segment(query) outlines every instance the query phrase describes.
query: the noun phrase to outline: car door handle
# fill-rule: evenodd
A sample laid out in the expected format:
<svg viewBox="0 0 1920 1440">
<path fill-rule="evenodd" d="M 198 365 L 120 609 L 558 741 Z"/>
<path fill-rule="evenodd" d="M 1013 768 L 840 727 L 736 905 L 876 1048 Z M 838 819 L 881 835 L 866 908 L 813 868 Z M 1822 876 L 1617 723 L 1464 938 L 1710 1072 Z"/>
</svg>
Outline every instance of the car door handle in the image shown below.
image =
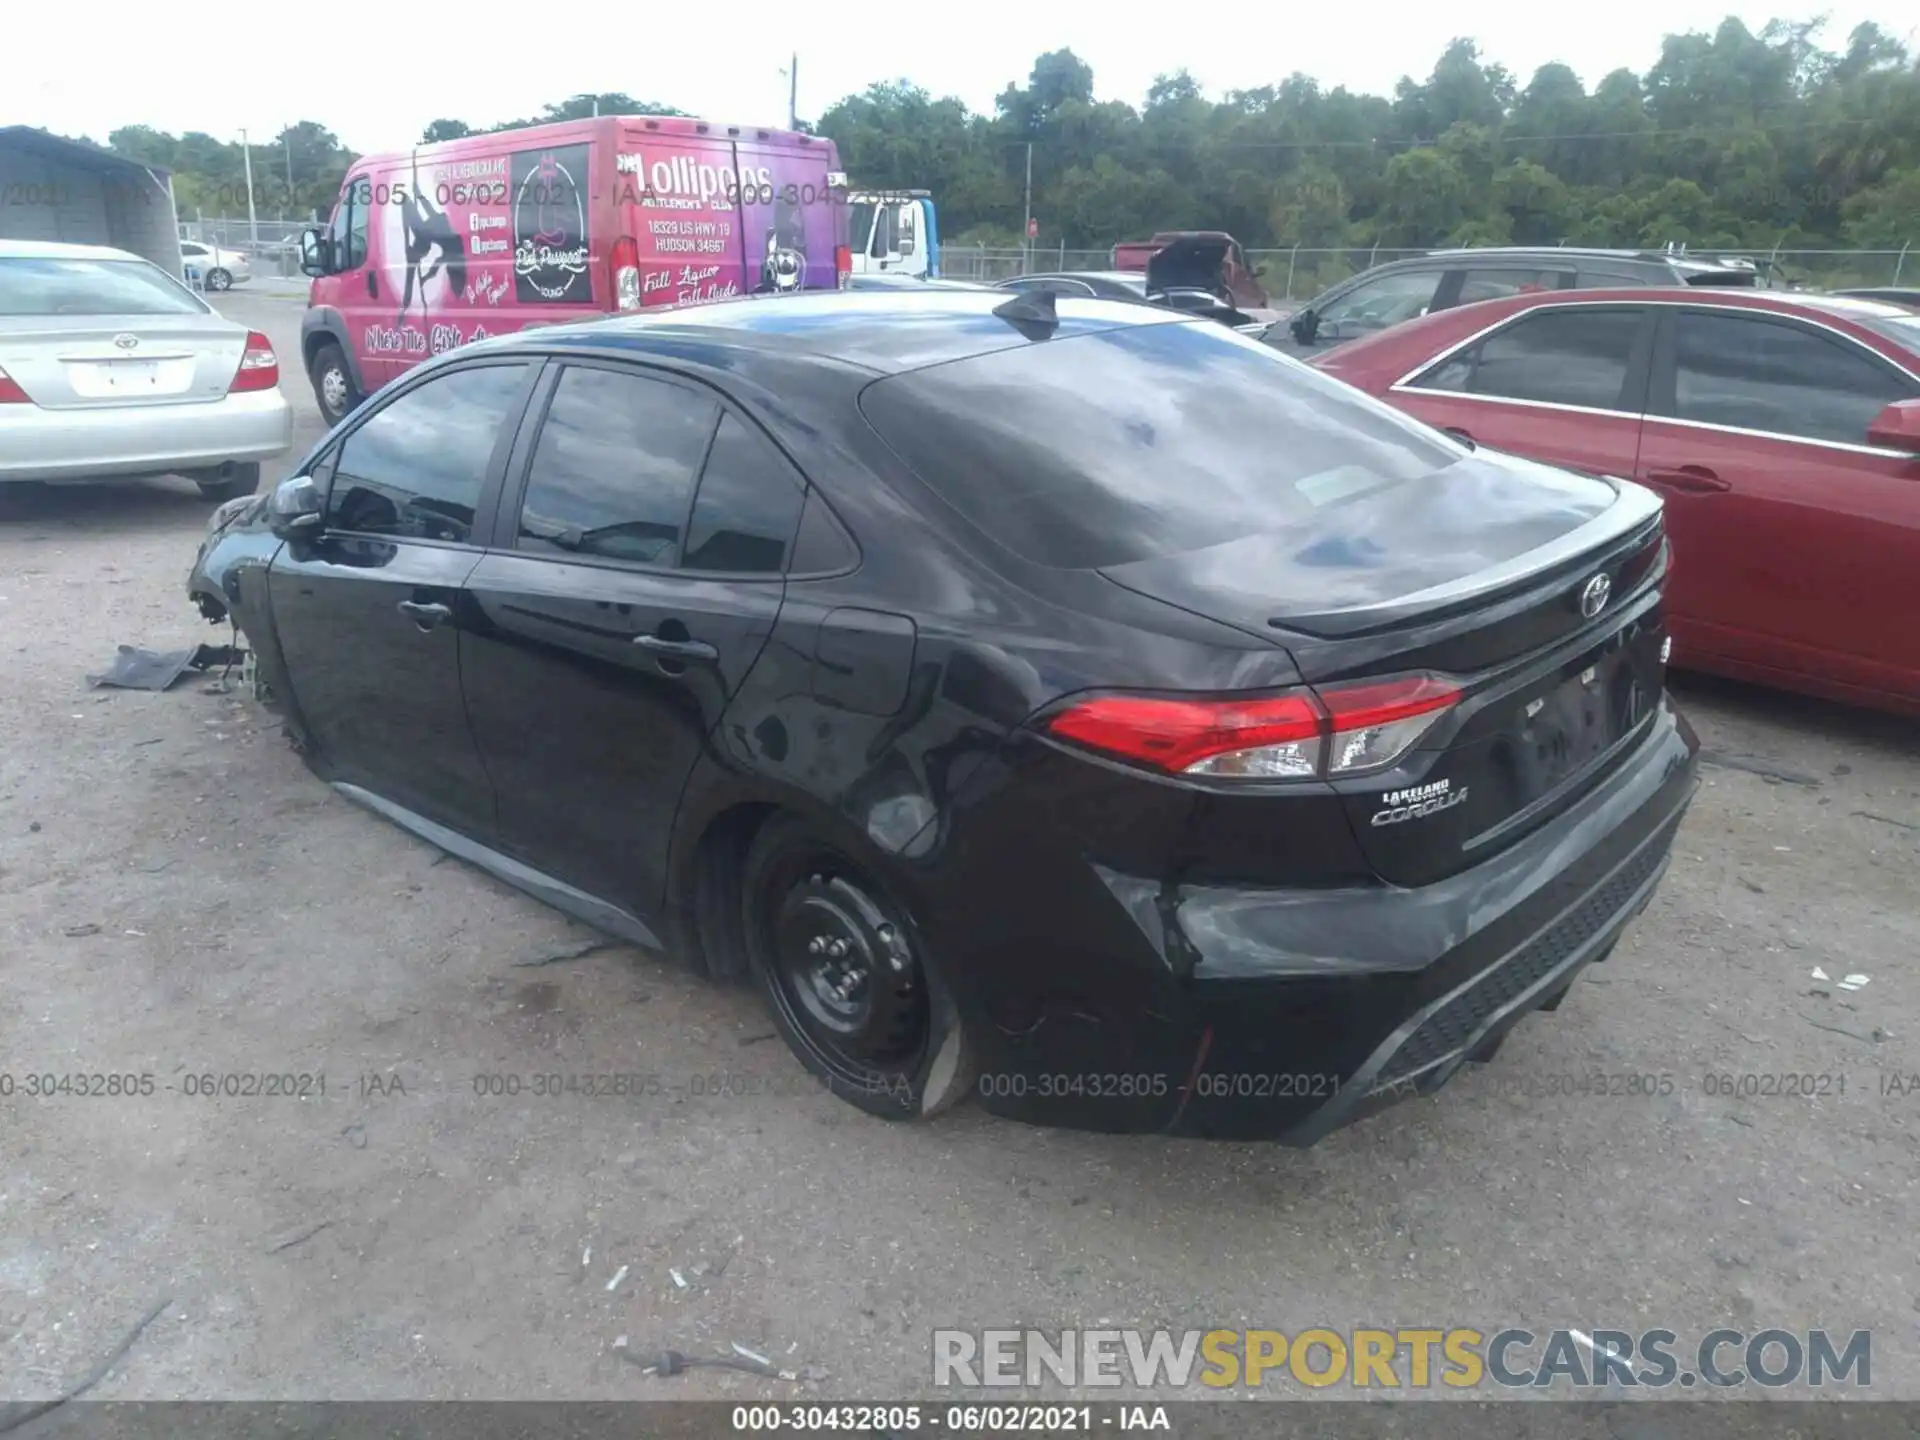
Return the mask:
<svg viewBox="0 0 1920 1440">
<path fill-rule="evenodd" d="M 399 612 L 413 620 L 422 631 L 430 630 L 452 617 L 452 609 L 445 604 L 401 601 L 396 605 Z"/>
<path fill-rule="evenodd" d="M 1731 487 L 1729 482 L 1720 478 L 1711 470 L 1702 466 L 1682 466 L 1674 469 L 1655 469 L 1648 472 L 1646 478 L 1649 483 L 1688 493 L 1711 493 L 1728 491 Z"/>
<path fill-rule="evenodd" d="M 369 268 L 366 273 L 366 285 L 368 296 L 378 299 L 379 291 L 377 273 Z"/>
<path fill-rule="evenodd" d="M 1477 443 L 1467 430 L 1457 427 L 1444 427 L 1444 432 L 1472 449 L 1477 449 Z"/>
<path fill-rule="evenodd" d="M 668 639 L 654 634 L 645 634 L 634 637 L 633 644 L 665 660 L 672 660 L 708 663 L 718 660 L 718 651 L 712 644 L 691 639 L 685 640 Z"/>
</svg>

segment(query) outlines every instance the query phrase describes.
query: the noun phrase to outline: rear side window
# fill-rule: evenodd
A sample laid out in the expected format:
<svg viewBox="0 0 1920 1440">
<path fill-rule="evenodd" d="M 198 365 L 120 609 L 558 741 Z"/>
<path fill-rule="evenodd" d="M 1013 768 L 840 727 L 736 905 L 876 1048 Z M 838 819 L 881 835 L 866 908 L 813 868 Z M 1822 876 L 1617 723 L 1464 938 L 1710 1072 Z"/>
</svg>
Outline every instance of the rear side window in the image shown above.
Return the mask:
<svg viewBox="0 0 1920 1440">
<path fill-rule="evenodd" d="M 1846 444 L 1865 445 L 1868 425 L 1885 405 L 1912 395 L 1912 387 L 1846 343 L 1830 339 L 1784 321 L 1683 311 L 1675 320 L 1674 414 L 1680 419 Z"/>
<path fill-rule="evenodd" d="M 1572 281 L 1571 273 L 1542 269 L 1513 269 L 1509 270 L 1469 270 L 1465 272 L 1457 304 L 1464 305 L 1520 293 L 1533 293 L 1571 287 Z"/>
<path fill-rule="evenodd" d="M 22 257 L 0 259 L 0 316 L 134 316 L 208 313 L 208 308 L 175 279 L 147 261 Z"/>
<path fill-rule="evenodd" d="M 678 564 L 696 478 L 719 416 L 718 404 L 687 388 L 642 375 L 611 370 L 571 366 L 563 370 L 539 434 L 531 464 L 517 541 L 518 549 L 586 555 L 663 567 Z"/>
<path fill-rule="evenodd" d="M 528 371 L 524 363 L 473 367 L 446 373 L 413 388 L 379 409 L 349 435 L 341 450 L 330 489 L 328 519 L 331 527 L 355 532 L 469 544 L 478 499 L 501 427 L 518 414 L 520 392 Z"/>
<path fill-rule="evenodd" d="M 766 439 L 732 415 L 723 416 L 706 460 L 692 512 L 683 568 L 741 574 L 780 574 L 786 566 L 787 554 L 797 528 L 805 495 L 797 476 Z"/>
<path fill-rule="evenodd" d="M 870 424 L 942 500 L 996 543 L 1036 564 L 1089 569 L 1201 549 L 1259 532 L 1283 530 L 1300 517 L 1419 482 L 1461 459 L 1463 452 L 1430 430 L 1349 387 L 1215 323 L 1147 324 L 1022 345 L 878 381 L 863 392 L 861 406 Z"/>
<path fill-rule="evenodd" d="M 1608 410 L 1629 409 L 1622 397 L 1644 313 L 1637 309 L 1570 308 L 1534 311 L 1450 357 L 1412 382 L 1415 388 Z"/>
</svg>

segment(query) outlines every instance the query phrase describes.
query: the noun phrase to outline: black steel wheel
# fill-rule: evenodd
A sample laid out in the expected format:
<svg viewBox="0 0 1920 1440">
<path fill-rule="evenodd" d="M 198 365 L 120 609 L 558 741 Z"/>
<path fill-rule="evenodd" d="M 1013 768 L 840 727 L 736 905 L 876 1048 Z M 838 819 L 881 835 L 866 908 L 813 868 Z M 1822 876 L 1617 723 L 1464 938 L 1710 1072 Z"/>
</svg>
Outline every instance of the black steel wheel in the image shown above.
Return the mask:
<svg viewBox="0 0 1920 1440">
<path fill-rule="evenodd" d="M 793 816 L 771 819 L 746 854 L 742 916 L 749 961 L 782 1036 L 805 1066 L 838 1095 L 868 1112 L 894 1119 L 933 1113 L 958 1099 L 972 1079 L 966 1071 L 964 1039 L 909 916 L 869 869 Z"/>
</svg>

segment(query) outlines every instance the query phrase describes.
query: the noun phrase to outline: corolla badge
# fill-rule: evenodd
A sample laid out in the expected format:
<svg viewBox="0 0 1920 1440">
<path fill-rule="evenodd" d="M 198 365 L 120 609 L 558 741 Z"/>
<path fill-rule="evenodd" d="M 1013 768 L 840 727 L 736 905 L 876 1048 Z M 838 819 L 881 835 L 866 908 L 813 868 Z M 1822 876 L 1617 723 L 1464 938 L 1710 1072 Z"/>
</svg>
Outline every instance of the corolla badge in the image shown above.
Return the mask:
<svg viewBox="0 0 1920 1440">
<path fill-rule="evenodd" d="M 1449 809 L 1465 801 L 1470 791 L 1464 787 L 1456 791 L 1452 789 L 1450 780 L 1443 779 L 1414 787 L 1386 792 L 1382 797 L 1386 807 L 1374 814 L 1369 821 L 1372 828 L 1392 825 L 1427 816 Z"/>
<path fill-rule="evenodd" d="M 124 350 L 130 350 L 137 347 L 140 342 L 138 337 L 131 333 L 122 333 L 114 337 L 113 344 L 117 347 Z"/>
<path fill-rule="evenodd" d="M 1610 597 L 1611 583 L 1609 576 L 1603 572 L 1595 575 L 1587 581 L 1579 596 L 1579 605 L 1582 616 L 1589 619 L 1594 618 L 1604 609 Z"/>
</svg>

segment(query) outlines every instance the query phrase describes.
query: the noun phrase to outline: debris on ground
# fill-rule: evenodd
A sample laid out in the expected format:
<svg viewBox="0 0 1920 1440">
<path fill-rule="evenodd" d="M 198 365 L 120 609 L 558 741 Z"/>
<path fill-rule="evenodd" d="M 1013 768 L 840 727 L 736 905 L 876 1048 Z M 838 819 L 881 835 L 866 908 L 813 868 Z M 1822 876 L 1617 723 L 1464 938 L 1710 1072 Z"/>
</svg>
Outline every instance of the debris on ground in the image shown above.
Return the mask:
<svg viewBox="0 0 1920 1440">
<path fill-rule="evenodd" d="M 334 1223 L 330 1218 L 306 1226 L 283 1239 L 268 1246 L 265 1253 L 272 1254 L 281 1252 L 300 1244 L 327 1229 Z"/>
<path fill-rule="evenodd" d="M 240 661 L 246 652 L 232 645 L 216 646 L 201 644 L 183 650 L 161 653 L 126 645 L 119 645 L 115 661 L 104 673 L 86 675 L 89 686 L 164 691 L 171 687 L 189 670 L 205 671 L 217 667 L 225 671 Z"/>
<path fill-rule="evenodd" d="M 100 934 L 101 926 L 96 923 L 88 922 L 65 927 L 63 934 L 71 938 L 78 938 Z"/>
<path fill-rule="evenodd" d="M 608 1293 L 615 1291 L 629 1273 L 629 1266 L 623 1264 L 617 1270 L 605 1288 Z"/>
<path fill-rule="evenodd" d="M 615 1352 L 623 1359 L 641 1368 L 643 1373 L 662 1377 L 676 1375 L 694 1368 L 728 1368 L 763 1377 L 794 1381 L 800 1378 L 796 1371 L 778 1369 L 762 1357 L 750 1359 L 733 1356 L 691 1356 L 671 1349 L 644 1355 L 637 1354 L 621 1342 L 627 1338 L 623 1335 L 615 1344 Z M 754 1354 L 735 1344 L 734 1348 L 743 1356 Z"/>
<path fill-rule="evenodd" d="M 1861 810 L 1851 811 L 1852 815 L 1896 827 L 1912 831 L 1920 831 L 1920 824 L 1905 821 Z"/>
<path fill-rule="evenodd" d="M 1870 981 L 1870 977 L 1862 973 L 1852 973 L 1845 976 L 1838 982 L 1839 988 L 1848 991 L 1856 991 L 1866 986 Z"/>
<path fill-rule="evenodd" d="M 569 950 L 519 961 L 512 962 L 513 968 L 537 968 L 582 959 L 605 950 L 616 948 L 619 942 L 605 939 L 588 942 Z"/>
<path fill-rule="evenodd" d="M 102 1380 L 133 1346 L 146 1329 L 171 1303 L 171 1296 L 163 1298 L 150 1308 L 103 1361 L 76 1385 L 50 1400 L 36 1403 L 11 1413 L 0 1413 L 0 1435 L 18 1429 L 89 1391 Z"/>
<path fill-rule="evenodd" d="M 1822 784 L 1818 779 L 1800 772 L 1781 769 L 1758 760 L 1705 748 L 1698 751 L 1698 760 L 1702 764 L 1740 770 L 1773 780 L 1817 789 Z"/>
</svg>

